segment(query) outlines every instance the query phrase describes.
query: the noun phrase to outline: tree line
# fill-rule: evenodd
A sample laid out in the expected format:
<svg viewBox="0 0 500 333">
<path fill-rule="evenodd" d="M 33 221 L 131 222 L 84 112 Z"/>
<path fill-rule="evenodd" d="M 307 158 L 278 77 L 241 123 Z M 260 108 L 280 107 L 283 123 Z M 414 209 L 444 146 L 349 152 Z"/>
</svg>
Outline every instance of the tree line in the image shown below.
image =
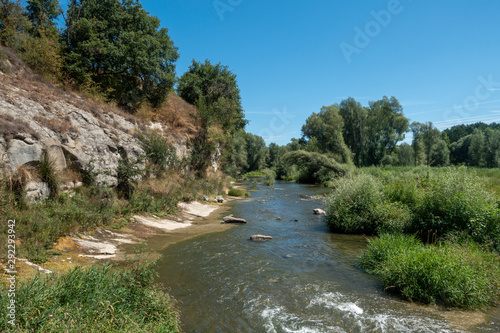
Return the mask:
<svg viewBox="0 0 500 333">
<path fill-rule="evenodd" d="M 443 131 L 438 130 L 431 122 L 411 122 L 403 113 L 403 108 L 396 97 L 384 97 L 365 106 L 350 97 L 336 104 L 322 107 L 319 112 L 313 112 L 302 127 L 302 137 L 293 139 L 286 145 L 280 146 L 273 143 L 266 147 L 262 138 L 243 132 L 232 142 L 232 147 L 228 159 L 227 169 L 229 173 L 247 172 L 265 168 L 272 168 L 280 178 L 319 183 L 325 182 L 340 174 L 346 173 L 351 167 L 384 166 L 416 166 L 423 165 L 437 167 L 452 165 L 461 165 L 496 168 L 500 166 L 500 124 L 483 124 L 457 125 Z M 410 131 L 414 135 L 411 143 L 402 142 Z"/>
<path fill-rule="evenodd" d="M 168 94 L 174 91 L 185 100 L 198 107 L 199 115 L 193 121 L 200 124 L 201 132 L 191 143 L 193 154 L 192 163 L 195 170 L 203 174 L 209 164 L 210 156 L 219 149 L 223 149 L 237 131 L 243 129 L 246 124 L 236 77 L 227 66 L 194 60 L 185 74 L 176 77 L 176 62 L 179 57 L 178 49 L 169 36 L 166 28 L 160 27 L 160 20 L 146 11 L 138 0 L 70 0 L 66 12 L 62 11 L 58 0 L 28 0 L 25 7 L 21 1 L 0 0 L 0 43 L 15 50 L 28 65 L 46 78 L 63 86 L 74 88 L 88 94 L 99 96 L 133 114 L 142 107 L 159 108 L 165 105 Z M 60 16 L 64 19 L 60 28 L 55 22 Z"/>
</svg>

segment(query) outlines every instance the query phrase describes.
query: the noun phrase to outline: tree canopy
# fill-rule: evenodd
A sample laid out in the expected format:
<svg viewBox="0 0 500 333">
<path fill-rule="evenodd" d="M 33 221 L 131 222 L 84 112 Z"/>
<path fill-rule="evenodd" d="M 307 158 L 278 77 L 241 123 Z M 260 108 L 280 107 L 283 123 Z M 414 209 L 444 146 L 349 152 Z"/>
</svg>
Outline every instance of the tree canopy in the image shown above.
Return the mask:
<svg viewBox="0 0 500 333">
<path fill-rule="evenodd" d="M 121 105 L 131 110 L 135 109 L 144 101 L 148 101 L 154 105 L 158 105 L 164 102 L 175 81 L 175 63 L 179 56 L 175 47 L 168 34 L 168 30 L 160 27 L 159 19 L 145 11 L 138 0 L 71 0 L 66 15 L 66 26 L 64 34 L 67 43 L 66 70 L 72 77 L 82 84 L 90 86 L 97 85 L 105 94 L 109 98 L 116 101 Z"/>
<path fill-rule="evenodd" d="M 244 117 L 244 113 L 241 103 L 240 91 L 236 79 L 236 75 L 231 72 L 228 67 L 221 64 L 212 65 L 207 59 L 204 63 L 193 61 L 187 72 L 180 77 L 177 89 L 178 95 L 189 103 L 197 105 L 201 113 L 202 119 L 206 126 L 215 125 L 219 126 L 232 135 L 236 131 L 244 128 L 247 122 Z"/>
</svg>

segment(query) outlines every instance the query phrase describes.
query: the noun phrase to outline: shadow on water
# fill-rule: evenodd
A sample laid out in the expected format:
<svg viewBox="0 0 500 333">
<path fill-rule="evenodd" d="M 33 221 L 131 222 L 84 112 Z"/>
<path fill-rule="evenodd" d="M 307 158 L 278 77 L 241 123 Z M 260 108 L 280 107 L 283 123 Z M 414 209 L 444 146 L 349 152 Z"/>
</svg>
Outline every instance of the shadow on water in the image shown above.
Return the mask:
<svg viewBox="0 0 500 333">
<path fill-rule="evenodd" d="M 249 223 L 223 232 L 204 235 L 170 246 L 163 250 L 163 257 L 159 264 L 160 280 L 179 302 L 184 331 L 189 332 L 462 332 L 457 326 L 451 327 L 441 312 L 429 307 L 416 306 L 391 297 L 384 292 L 378 278 L 367 274 L 356 266 L 360 252 L 366 248 L 367 238 L 363 236 L 342 235 L 329 233 L 321 216 L 314 215 L 311 210 L 324 207 L 322 201 L 310 197 L 329 191 L 324 188 L 287 183 L 277 183 L 274 188 L 257 185 L 258 191 L 251 191 L 251 199 L 238 201 L 229 211 L 236 216 L 247 219 Z M 488 318 L 488 322 L 473 328 L 467 326 L 466 331 L 479 332 L 500 332 L 500 321 Z M 273 240 L 266 242 L 251 242 L 248 237 L 255 234 L 271 235 Z"/>
</svg>

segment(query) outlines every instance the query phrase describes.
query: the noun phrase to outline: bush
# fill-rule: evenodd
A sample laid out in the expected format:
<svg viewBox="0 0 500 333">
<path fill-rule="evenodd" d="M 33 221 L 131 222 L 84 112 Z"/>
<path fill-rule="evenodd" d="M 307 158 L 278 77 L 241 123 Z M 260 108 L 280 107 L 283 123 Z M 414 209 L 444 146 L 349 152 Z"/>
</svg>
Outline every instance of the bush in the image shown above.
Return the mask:
<svg viewBox="0 0 500 333">
<path fill-rule="evenodd" d="M 500 215 L 497 201 L 493 193 L 485 188 L 478 177 L 462 170 L 448 170 L 448 172 L 432 175 L 429 180 L 428 186 L 419 202 L 415 205 L 415 218 L 412 228 L 413 232 L 434 230 L 442 235 L 457 231 L 465 231 L 472 236 L 474 240 L 482 244 L 489 243 L 500 251 Z"/>
<path fill-rule="evenodd" d="M 494 304 L 500 295 L 500 258 L 495 254 L 482 250 L 471 241 L 461 245 L 448 242 L 442 243 L 436 246 L 423 244 L 413 236 L 397 235 L 382 235 L 379 239 L 371 240 L 368 248 L 361 257 L 359 265 L 369 272 L 380 276 L 386 289 L 396 293 L 407 299 L 432 304 L 440 303 L 452 307 L 471 309 L 482 308 Z"/>
<path fill-rule="evenodd" d="M 164 171 L 168 168 L 175 168 L 178 163 L 175 149 L 171 143 L 169 143 L 167 139 L 159 133 L 154 131 L 142 133 L 139 137 L 142 147 L 145 151 L 147 156 L 147 160 L 151 163 L 158 168 L 159 171 Z"/>
<path fill-rule="evenodd" d="M 41 332 L 180 332 L 178 315 L 173 299 L 158 286 L 153 285 L 154 273 L 148 265 L 122 270 L 114 269 L 110 266 L 97 266 L 87 268 L 78 267 L 63 275 L 37 276 L 18 285 L 16 292 L 16 322 L 19 327 L 14 329 L 7 322 L 8 318 L 5 312 L 10 300 L 4 286 L 1 287 L 0 300 L 1 307 L 0 328 L 6 332 L 22 331 Z"/>
<path fill-rule="evenodd" d="M 262 172 L 265 178 L 265 184 L 268 186 L 274 186 L 276 177 L 276 173 L 273 170 L 269 169 L 264 169 Z"/>
<path fill-rule="evenodd" d="M 248 197 L 250 193 L 242 189 L 232 188 L 231 188 L 228 193 L 229 196 L 242 197 Z"/>
<path fill-rule="evenodd" d="M 378 227 L 379 213 L 379 206 L 384 203 L 381 183 L 373 177 L 368 175 L 359 175 L 352 178 L 343 178 L 336 183 L 336 187 L 332 194 L 326 199 L 327 213 L 327 223 L 332 231 L 359 234 L 363 233 L 368 234 L 375 234 Z"/>
</svg>

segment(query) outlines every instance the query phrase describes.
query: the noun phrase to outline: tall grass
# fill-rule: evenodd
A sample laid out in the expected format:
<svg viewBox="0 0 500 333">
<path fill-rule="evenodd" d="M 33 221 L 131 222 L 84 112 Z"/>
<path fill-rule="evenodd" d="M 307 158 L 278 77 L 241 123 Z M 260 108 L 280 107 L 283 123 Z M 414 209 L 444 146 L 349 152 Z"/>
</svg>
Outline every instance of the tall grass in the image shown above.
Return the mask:
<svg viewBox="0 0 500 333">
<path fill-rule="evenodd" d="M 339 179 L 335 184 L 335 188 L 330 196 L 326 199 L 327 213 L 327 223 L 332 231 L 338 232 L 360 234 L 376 234 L 381 231 L 402 232 L 406 229 L 411 220 L 411 214 L 408 208 L 402 203 L 391 203 L 385 199 L 382 187 L 382 183 L 370 175 L 366 174 Z"/>
<path fill-rule="evenodd" d="M 360 259 L 360 266 L 366 269 L 370 273 L 379 275 L 388 291 L 396 293 L 407 299 L 432 304 L 442 304 L 449 307 L 472 309 L 477 309 L 496 304 L 500 296 L 500 259 L 498 255 L 482 250 L 476 243 L 469 241 L 460 244 L 449 242 L 444 242 L 435 246 L 424 244 L 414 237 L 406 235 L 382 235 L 380 238 L 370 241 L 369 247 Z"/>
<path fill-rule="evenodd" d="M 110 266 L 95 266 L 88 268 L 77 267 L 63 275 L 44 276 L 40 275 L 19 284 L 16 291 L 16 319 L 17 327 L 13 328 L 7 321 L 6 310 L 10 300 L 4 289 L 0 294 L 0 330 L 7 332 L 170 332 L 180 332 L 178 315 L 173 299 L 158 286 L 154 285 L 154 272 L 147 264 L 140 268 L 138 262 L 135 267 L 127 269 L 114 269 Z"/>
</svg>

